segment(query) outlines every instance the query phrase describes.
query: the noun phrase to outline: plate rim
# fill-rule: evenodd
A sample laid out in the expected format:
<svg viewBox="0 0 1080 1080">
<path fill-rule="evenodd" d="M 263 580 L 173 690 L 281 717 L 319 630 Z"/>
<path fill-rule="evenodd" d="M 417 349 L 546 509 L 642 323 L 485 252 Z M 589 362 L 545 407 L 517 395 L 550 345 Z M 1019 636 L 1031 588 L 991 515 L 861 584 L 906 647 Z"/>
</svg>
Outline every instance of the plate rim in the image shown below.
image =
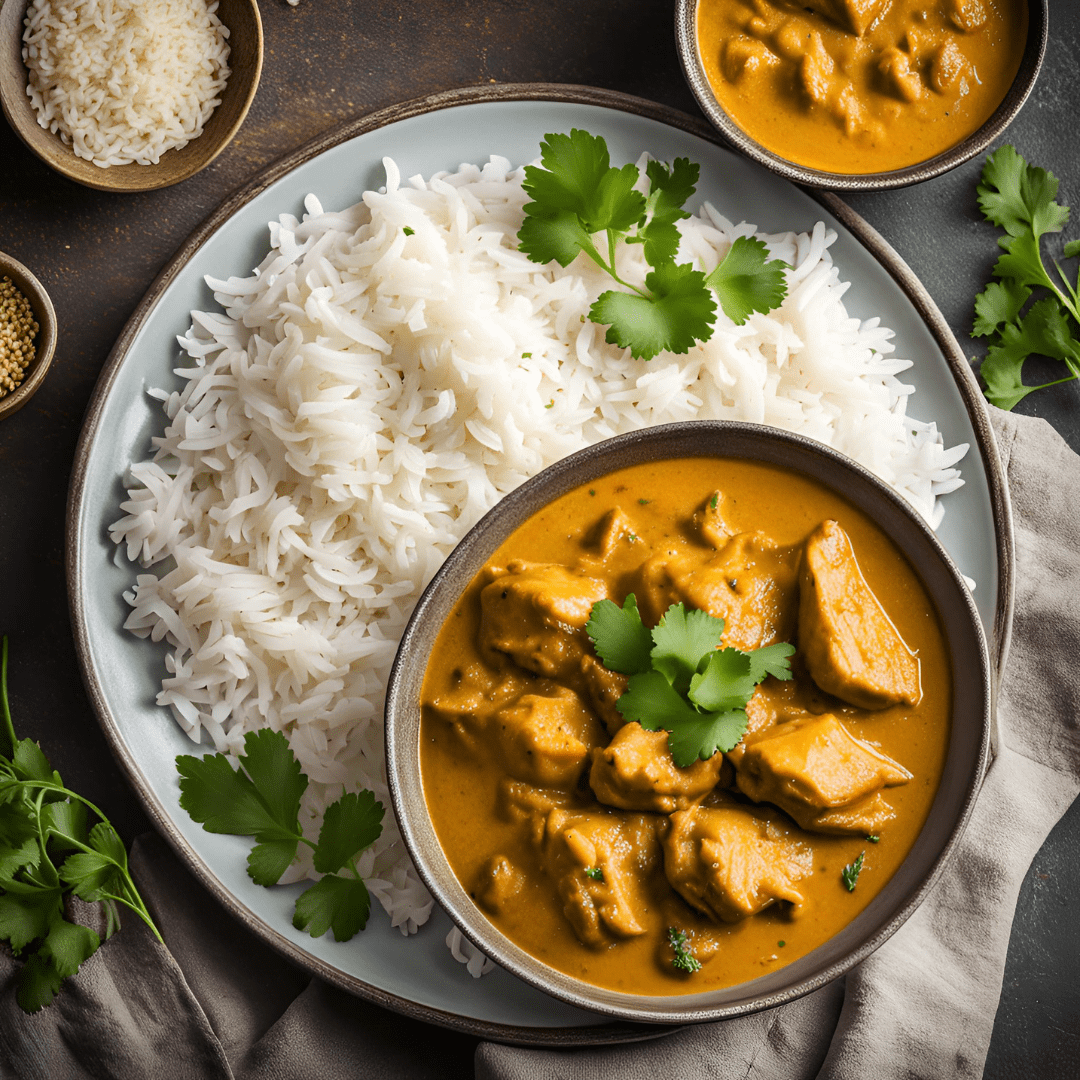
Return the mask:
<svg viewBox="0 0 1080 1080">
<path fill-rule="evenodd" d="M 287 174 L 343 142 L 410 118 L 464 105 L 527 101 L 590 105 L 639 116 L 691 134 L 734 153 L 718 131 L 704 121 L 666 105 L 618 91 L 571 83 L 508 83 L 455 88 L 397 103 L 336 125 L 269 164 L 229 195 L 194 229 L 160 271 L 125 324 L 101 370 L 84 415 L 69 482 L 65 532 L 65 578 L 73 637 L 81 674 L 93 711 L 114 755 L 157 831 L 167 840 L 186 867 L 234 918 L 300 967 L 347 992 L 411 1018 L 494 1041 L 525 1046 L 591 1046 L 641 1041 L 679 1030 L 679 1026 L 647 1025 L 620 1021 L 568 1027 L 527 1027 L 461 1016 L 376 987 L 338 969 L 295 945 L 233 896 L 175 827 L 131 754 L 110 711 L 91 654 L 81 590 L 82 511 L 91 448 L 99 432 L 102 411 L 134 339 L 173 281 L 203 244 L 242 207 Z M 1007 650 L 1013 598 L 1013 534 L 1011 509 L 1003 468 L 986 406 L 972 370 L 935 302 L 911 269 L 882 236 L 833 193 L 799 187 L 835 216 L 887 271 L 914 307 L 943 353 L 973 427 L 987 477 L 998 556 L 998 592 L 990 644 L 993 705 Z"/>
</svg>

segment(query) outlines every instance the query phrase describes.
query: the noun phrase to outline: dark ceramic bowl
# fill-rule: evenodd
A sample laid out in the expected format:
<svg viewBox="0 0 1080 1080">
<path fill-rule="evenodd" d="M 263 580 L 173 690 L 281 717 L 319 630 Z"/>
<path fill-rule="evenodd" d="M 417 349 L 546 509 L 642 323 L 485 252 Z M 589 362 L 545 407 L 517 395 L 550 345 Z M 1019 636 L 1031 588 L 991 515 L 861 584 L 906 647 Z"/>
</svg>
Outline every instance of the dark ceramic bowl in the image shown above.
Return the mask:
<svg viewBox="0 0 1080 1080">
<path fill-rule="evenodd" d="M 464 934 L 492 959 L 527 982 L 573 1005 L 626 1020 L 672 1024 L 722 1019 L 778 1005 L 816 989 L 863 960 L 901 926 L 927 894 L 954 851 L 971 811 L 988 755 L 991 693 L 989 660 L 981 623 L 964 580 L 928 526 L 892 489 L 846 457 L 814 441 L 771 428 L 733 422 L 699 421 L 649 428 L 601 442 L 550 467 L 506 497 L 473 528 L 451 554 L 421 598 L 403 636 L 390 677 L 385 714 L 386 750 L 389 785 L 401 832 L 423 881 Z M 950 653 L 954 695 L 950 741 L 941 783 L 927 821 L 908 858 L 871 904 L 835 937 L 788 966 L 731 988 L 680 996 L 638 996 L 596 987 L 557 971 L 523 951 L 492 925 L 459 883 L 443 853 L 425 805 L 419 751 L 421 684 L 435 639 L 458 598 L 491 554 L 526 519 L 557 497 L 616 469 L 653 460 L 719 456 L 771 463 L 810 478 L 839 493 L 877 523 L 910 561 L 935 603 Z"/>
<path fill-rule="evenodd" d="M 949 149 L 925 161 L 895 171 L 857 174 L 834 173 L 797 164 L 764 147 L 740 128 L 720 104 L 706 76 L 697 41 L 696 17 L 699 0 L 677 0 L 675 25 L 677 46 L 685 77 L 702 111 L 729 143 L 747 156 L 793 182 L 820 189 L 864 191 L 896 188 L 920 182 L 947 172 L 986 150 L 1004 131 L 1020 110 L 1034 86 L 1044 57 L 1048 34 L 1048 0 L 1028 0 L 1028 37 L 1018 72 L 1008 92 L 994 113 L 971 135 Z"/>
</svg>

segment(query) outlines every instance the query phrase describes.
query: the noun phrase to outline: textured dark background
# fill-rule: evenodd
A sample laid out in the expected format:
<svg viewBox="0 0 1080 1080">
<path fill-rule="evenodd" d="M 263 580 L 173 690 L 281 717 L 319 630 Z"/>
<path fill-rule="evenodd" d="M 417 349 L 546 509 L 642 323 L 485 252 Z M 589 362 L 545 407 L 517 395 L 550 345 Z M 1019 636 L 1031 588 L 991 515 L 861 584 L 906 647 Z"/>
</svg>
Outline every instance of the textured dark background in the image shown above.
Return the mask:
<svg viewBox="0 0 1080 1080">
<path fill-rule="evenodd" d="M 48 379 L 28 406 L 0 424 L 0 626 L 12 639 L 9 684 L 19 732 L 39 739 L 66 780 L 109 813 L 128 842 L 150 824 L 114 761 L 82 690 L 70 629 L 63 573 L 66 490 L 82 415 L 110 347 L 155 276 L 192 229 L 229 194 L 279 156 L 338 123 L 387 105 L 453 87 L 499 82 L 574 82 L 632 93 L 699 115 L 676 61 L 672 0 L 541 0 L 409 0 L 363 3 L 358 0 L 262 0 L 266 50 L 261 87 L 246 122 L 231 146 L 205 171 L 176 187 L 143 195 L 110 195 L 82 188 L 50 172 L 0 123 L 0 248 L 31 267 L 53 297 L 59 319 L 59 347 Z M 1080 1068 L 1080 801 L 1055 829 L 1031 867 L 1020 896 L 986 1077 L 1076 1078 Z M 885 236 L 925 283 L 968 356 L 982 351 L 968 336 L 973 296 L 990 276 L 997 233 L 979 217 L 974 192 L 981 164 L 978 159 L 939 179 L 900 191 L 851 197 L 849 203 Z M 1039 84 L 1006 136 L 1025 156 L 1062 177 L 1062 202 L 1080 201 L 1080 145 L 1075 114 L 1080 102 L 1080 2 L 1050 0 L 1050 44 Z M 1080 450 L 1080 386 L 1073 382 L 1027 398 L 1019 410 L 1042 415 Z M 415 1034 L 445 1061 L 446 1075 L 471 1075 L 472 1040 L 421 1027 Z"/>
</svg>

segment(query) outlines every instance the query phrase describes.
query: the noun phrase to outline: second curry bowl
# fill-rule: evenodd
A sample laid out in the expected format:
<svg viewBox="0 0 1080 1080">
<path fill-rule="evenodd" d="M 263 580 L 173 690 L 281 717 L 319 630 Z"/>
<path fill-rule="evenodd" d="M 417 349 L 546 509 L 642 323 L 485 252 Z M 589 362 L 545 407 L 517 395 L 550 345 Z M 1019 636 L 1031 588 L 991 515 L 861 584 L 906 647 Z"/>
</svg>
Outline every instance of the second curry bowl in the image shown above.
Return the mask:
<svg viewBox="0 0 1080 1080">
<path fill-rule="evenodd" d="M 553 466 L 504 499 L 457 547 L 426 591 L 401 642 L 387 694 L 386 731 L 390 787 L 403 836 L 427 886 L 467 936 L 491 958 L 529 982 L 573 1004 L 626 1019 L 671 1023 L 722 1018 L 781 1003 L 845 972 L 894 932 L 916 907 L 956 846 L 984 766 L 990 722 L 986 645 L 967 587 L 926 524 L 885 485 L 846 458 L 810 440 L 751 425 L 704 421 L 648 429 L 601 443 Z M 862 603 L 869 614 L 856 626 L 848 616 Z"/>
</svg>

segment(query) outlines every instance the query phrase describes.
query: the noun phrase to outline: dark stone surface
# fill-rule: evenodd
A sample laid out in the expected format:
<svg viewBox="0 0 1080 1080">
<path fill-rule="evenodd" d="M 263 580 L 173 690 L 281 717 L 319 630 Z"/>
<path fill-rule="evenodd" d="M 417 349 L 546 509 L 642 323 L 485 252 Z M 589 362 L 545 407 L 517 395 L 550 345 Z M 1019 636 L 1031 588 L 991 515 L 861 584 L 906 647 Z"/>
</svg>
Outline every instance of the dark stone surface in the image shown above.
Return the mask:
<svg viewBox="0 0 1080 1080">
<path fill-rule="evenodd" d="M 82 690 L 70 629 L 63 574 L 66 487 L 85 406 L 112 344 L 152 280 L 189 232 L 225 197 L 274 159 L 337 123 L 392 103 L 457 86 L 516 81 L 575 82 L 625 91 L 698 114 L 679 69 L 673 39 L 673 5 L 655 0 L 610 0 L 602 5 L 559 0 L 525 5 L 513 0 L 434 0 L 421 4 L 369 4 L 354 0 L 302 0 L 294 9 L 281 0 L 263 0 L 266 52 L 262 84 L 248 119 L 233 143 L 207 170 L 176 187 L 143 195 L 116 196 L 84 189 L 48 171 L 0 124 L 0 246 L 39 275 L 52 297 L 60 319 L 59 348 L 47 381 L 27 408 L 0 424 L 0 628 L 12 637 L 9 682 L 17 730 L 39 739 L 64 778 L 110 814 L 128 841 L 151 825 L 108 750 Z M 1080 803 L 1063 818 L 1034 862 L 1021 894 L 985 1077 L 1076 1077 L 1080 1071 L 1080 900 Z M 849 202 L 892 243 L 925 283 L 969 355 L 981 355 L 981 347 L 967 337 L 973 296 L 987 279 L 995 257 L 996 231 L 980 220 L 973 192 L 982 162 L 977 161 L 913 189 L 852 197 Z M 1062 201 L 1080 202 L 1080 154 L 1074 111 L 1080 102 L 1080 7 L 1075 0 L 1051 0 L 1050 45 L 1040 84 L 1006 137 L 1027 157 L 1063 177 Z M 1073 383 L 1028 398 L 1019 409 L 1043 416 L 1080 450 L 1080 385 Z M 447 1074 L 469 1075 L 471 1042 L 424 1029 L 416 1034 L 445 1055 Z"/>
</svg>

